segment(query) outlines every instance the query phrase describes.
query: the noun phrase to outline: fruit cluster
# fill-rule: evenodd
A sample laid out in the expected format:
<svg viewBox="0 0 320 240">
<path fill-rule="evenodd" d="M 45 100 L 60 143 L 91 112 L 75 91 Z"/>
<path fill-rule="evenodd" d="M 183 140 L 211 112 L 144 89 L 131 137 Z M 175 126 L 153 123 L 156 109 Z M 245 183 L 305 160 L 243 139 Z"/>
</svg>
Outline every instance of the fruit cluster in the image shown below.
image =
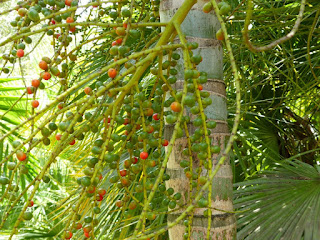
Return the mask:
<svg viewBox="0 0 320 240">
<path fill-rule="evenodd" d="M 210 170 L 212 165 L 212 155 L 220 153 L 220 147 L 213 144 L 209 136 L 217 124 L 205 116 L 205 109 L 212 104 L 212 99 L 204 86 L 208 80 L 207 73 L 198 71 L 197 67 L 203 60 L 197 49 L 199 45 L 195 42 L 186 42 L 185 37 L 177 30 L 181 43 L 174 43 L 175 30 L 168 34 L 159 35 L 160 27 L 168 25 L 159 21 L 159 0 L 146 1 L 135 1 L 135 9 L 129 1 L 113 1 L 112 5 L 103 8 L 101 1 L 92 2 L 80 7 L 77 1 L 39 0 L 18 2 L 17 11 L 18 16 L 10 23 L 17 31 L 17 36 L 9 39 L 13 43 L 10 53 L 3 56 L 5 62 L 2 71 L 8 73 L 7 62 L 14 64 L 17 58 L 25 58 L 26 44 L 32 44 L 31 36 L 37 33 L 44 33 L 52 39 L 54 53 L 52 57 L 43 56 L 39 63 L 39 78 L 33 79 L 24 92 L 33 96 L 31 103 L 32 116 L 24 122 L 33 124 L 30 133 L 26 138 L 12 142 L 12 151 L 0 164 L 6 163 L 12 177 L 0 177 L 0 184 L 6 186 L 6 190 L 1 200 L 7 199 L 9 203 L 9 212 L 22 198 L 23 192 L 17 196 L 18 188 L 13 182 L 14 175 L 28 173 L 27 165 L 32 149 L 39 146 L 50 147 L 50 154 L 43 168 L 26 189 L 33 187 L 15 225 L 15 230 L 21 220 L 31 220 L 33 215 L 30 209 L 35 208 L 33 199 L 41 181 L 48 185 L 52 177 L 48 173 L 51 164 L 66 150 L 81 150 L 81 171 L 77 173 L 80 177 L 76 178 L 78 199 L 67 202 L 71 207 L 65 208 L 68 218 L 63 238 L 70 239 L 82 229 L 85 238 L 95 237 L 95 228 L 99 223 L 99 215 L 106 198 L 115 203 L 109 208 L 122 213 L 120 221 L 136 216 L 143 220 L 136 225 L 144 229 L 152 224 L 160 215 L 186 207 L 188 199 L 184 199 L 183 194 L 164 184 L 171 177 L 164 171 L 177 138 L 187 138 L 188 146 L 180 151 L 189 160 L 181 160 L 180 165 L 190 182 L 190 202 L 194 199 L 201 186 L 207 183 L 207 177 L 202 174 L 202 168 Z M 61 85 L 54 101 L 38 110 L 40 103 L 37 99 L 37 91 L 46 89 L 45 82 Z M 97 15 L 81 23 L 78 10 L 82 8 L 88 9 Z M 91 26 L 103 28 L 98 35 L 91 39 L 87 38 Z M 87 70 L 92 56 L 101 60 L 93 71 Z M 76 33 L 83 33 L 83 38 L 75 47 L 71 44 Z M 230 6 L 222 1 L 219 6 L 223 15 L 230 11 Z M 208 200 L 203 197 L 197 203 L 200 208 L 208 208 Z M 111 186 L 116 187 L 120 194 L 116 197 L 112 197 Z M 20 125 L 1 138 L 5 139 L 24 125 Z M 81 51 L 82 46 L 90 45 L 93 49 L 86 52 Z M 212 8 L 209 3 L 204 6 L 204 12 L 210 12 Z M 199 161 L 198 168 L 193 167 L 193 161 Z M 165 134 L 165 129 L 174 129 L 169 134 Z M 38 31 L 32 29 L 44 23 Z M 182 85 L 181 89 L 174 89 L 178 83 Z M 15 154 L 18 162 L 10 158 Z M 2 221 L 1 228 L 6 220 L 6 216 Z M 80 145 L 90 142 L 84 148 Z M 96 48 L 92 42 L 101 46 Z M 217 35 L 217 39 L 222 40 L 222 37 Z M 148 10 L 152 14 L 144 14 Z M 42 117 L 41 121 L 34 121 Z"/>
</svg>

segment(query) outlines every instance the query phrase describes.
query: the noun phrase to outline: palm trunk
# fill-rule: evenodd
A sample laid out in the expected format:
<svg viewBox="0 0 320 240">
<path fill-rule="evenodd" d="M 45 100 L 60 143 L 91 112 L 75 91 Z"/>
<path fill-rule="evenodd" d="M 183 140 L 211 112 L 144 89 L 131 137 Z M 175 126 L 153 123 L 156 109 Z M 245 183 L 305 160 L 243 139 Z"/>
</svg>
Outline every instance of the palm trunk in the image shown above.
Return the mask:
<svg viewBox="0 0 320 240">
<path fill-rule="evenodd" d="M 217 126 L 212 132 L 210 137 L 214 145 L 220 145 L 223 152 L 226 139 L 229 135 L 227 123 L 227 110 L 225 84 L 223 81 L 223 51 L 221 43 L 215 39 L 215 33 L 221 27 L 214 13 L 206 14 L 202 12 L 202 6 L 209 1 L 198 0 L 198 3 L 194 5 L 181 27 L 188 41 L 196 41 L 199 45 L 196 53 L 200 53 L 203 58 L 202 64 L 198 65 L 198 70 L 208 72 L 208 82 L 202 86 L 205 90 L 210 92 L 213 104 L 205 110 L 208 119 L 212 119 L 217 122 Z M 183 199 L 184 203 L 188 204 L 189 181 L 186 177 L 184 171 L 179 164 L 181 160 L 186 159 L 181 153 L 184 148 L 188 146 L 186 137 L 176 140 L 175 145 L 169 159 L 167 167 L 167 171 L 172 178 L 166 182 L 167 188 L 172 187 L 176 191 L 180 192 L 184 195 Z M 227 211 L 233 211 L 232 196 L 232 171 L 228 160 L 226 161 L 215 177 L 212 184 L 212 198 L 211 207 Z M 233 214 L 217 210 L 213 210 L 210 232 L 210 239 L 235 239 L 236 231 L 235 218 Z M 202 215 L 205 209 L 200 208 L 196 208 L 194 212 L 190 239 L 207 239 L 208 218 Z M 166 22 L 171 19 L 175 12 L 182 4 L 184 0 L 162 0 L 160 7 L 160 15 L 161 21 Z M 180 223 L 169 230 L 169 234 L 170 240 L 184 240 L 183 236 L 186 231 L 186 227 Z M 179 76 L 180 81 L 173 86 L 177 89 L 182 89 L 183 85 L 183 76 Z M 169 137 L 173 130 L 173 126 L 166 125 L 165 135 Z M 177 212 L 168 216 L 168 222 L 172 221 L 180 214 Z M 213 157 L 213 169 L 217 161 L 218 156 Z M 191 135 L 195 128 L 190 124 L 189 129 Z M 198 160 L 194 159 L 193 166 L 197 167 Z M 179 72 L 183 72 L 181 65 L 181 68 Z"/>
</svg>

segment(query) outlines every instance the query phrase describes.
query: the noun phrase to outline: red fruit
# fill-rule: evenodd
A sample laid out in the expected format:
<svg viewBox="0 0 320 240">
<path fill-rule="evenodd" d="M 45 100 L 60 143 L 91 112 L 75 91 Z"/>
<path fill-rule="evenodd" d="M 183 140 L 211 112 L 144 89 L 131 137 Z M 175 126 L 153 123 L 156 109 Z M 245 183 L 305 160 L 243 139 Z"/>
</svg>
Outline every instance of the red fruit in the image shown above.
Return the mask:
<svg viewBox="0 0 320 240">
<path fill-rule="evenodd" d="M 28 206 L 28 207 L 32 207 L 34 205 L 34 201 L 32 200 L 31 200 Z"/>
<path fill-rule="evenodd" d="M 162 141 L 162 146 L 168 146 L 169 142 L 169 141 L 165 139 L 163 140 Z"/>
<path fill-rule="evenodd" d="M 103 200 L 103 196 L 99 194 L 97 194 L 96 198 L 96 202 L 97 200 L 98 202 Z"/>
<path fill-rule="evenodd" d="M 69 144 L 72 145 L 74 145 L 76 141 L 75 140 L 74 138 Z"/>
<path fill-rule="evenodd" d="M 70 32 L 75 32 L 76 28 L 76 26 L 70 26 L 69 29 Z"/>
<path fill-rule="evenodd" d="M 153 119 L 157 121 L 160 120 L 160 117 L 158 113 L 154 113 L 156 114 L 153 114 Z"/>
<path fill-rule="evenodd" d="M 92 229 L 93 228 L 89 225 L 85 226 L 83 229 L 84 233 L 89 233 Z"/>
<path fill-rule="evenodd" d="M 57 141 L 61 140 L 62 135 L 60 134 L 56 134 L 55 138 L 57 139 L 55 140 L 59 140 Z"/>
<path fill-rule="evenodd" d="M 115 78 L 117 74 L 117 70 L 113 68 L 110 68 L 108 71 L 108 76 L 111 78 Z"/>
<path fill-rule="evenodd" d="M 74 21 L 75 20 L 71 17 L 68 17 L 66 20 L 67 23 L 73 23 Z"/>
<path fill-rule="evenodd" d="M 129 134 L 129 133 L 126 129 L 124 132 L 124 135 L 128 136 Z"/>
<path fill-rule="evenodd" d="M 128 25 L 127 22 L 124 22 L 123 25 L 124 28 L 126 29 Z"/>
<path fill-rule="evenodd" d="M 98 192 L 99 195 L 104 196 L 106 194 L 106 190 L 104 189 L 99 189 Z"/>
<path fill-rule="evenodd" d="M 33 94 L 34 90 L 35 89 L 31 86 L 27 87 L 27 93 L 29 94 Z"/>
<path fill-rule="evenodd" d="M 136 157 L 134 157 L 132 161 L 133 164 L 136 164 L 138 162 L 138 158 Z"/>
<path fill-rule="evenodd" d="M 216 33 L 216 38 L 221 41 L 224 40 L 224 34 L 222 30 L 223 29 L 219 29 Z"/>
<path fill-rule="evenodd" d="M 18 49 L 16 55 L 19 59 L 20 58 L 24 56 L 24 50 L 22 49 Z"/>
<path fill-rule="evenodd" d="M 54 19 L 52 19 L 51 22 L 54 26 L 56 23 Z"/>
<path fill-rule="evenodd" d="M 40 85 L 40 80 L 36 79 L 35 79 L 31 81 L 31 85 L 36 88 L 38 88 Z"/>
<path fill-rule="evenodd" d="M 63 109 L 64 105 L 63 101 L 62 103 L 61 101 L 58 105 L 59 110 L 60 109 Z"/>
<path fill-rule="evenodd" d="M 39 101 L 35 100 L 34 99 L 31 103 L 31 104 L 33 108 L 37 108 L 39 105 Z"/>
<path fill-rule="evenodd" d="M 71 6 L 72 0 L 65 0 L 65 5 L 70 6 Z"/>
<path fill-rule="evenodd" d="M 101 179 L 102 181 L 103 175 L 101 173 L 100 173 L 98 177 L 100 181 Z"/>
<path fill-rule="evenodd" d="M 84 90 L 85 94 L 90 95 L 92 91 L 92 89 L 90 87 L 86 87 Z"/>
<path fill-rule="evenodd" d="M 47 62 L 43 61 L 40 61 L 39 63 L 39 67 L 43 70 L 47 70 L 48 68 Z"/>
<path fill-rule="evenodd" d="M 125 118 L 123 125 L 126 125 L 130 123 L 130 120 L 127 118 Z"/>
<path fill-rule="evenodd" d="M 96 186 L 89 186 L 87 190 L 88 193 L 94 193 L 96 188 L 94 187 Z"/>
<path fill-rule="evenodd" d="M 148 133 L 152 133 L 154 130 L 153 126 L 149 126 L 151 125 L 147 126 L 147 131 Z"/>
<path fill-rule="evenodd" d="M 116 41 L 117 44 L 120 45 L 122 44 L 123 39 L 122 38 L 118 38 Z"/>
<path fill-rule="evenodd" d="M 173 102 L 170 107 L 171 107 L 171 109 L 175 112 L 180 112 L 182 109 L 182 107 L 180 103 L 178 102 Z"/>
<path fill-rule="evenodd" d="M 198 90 L 202 91 L 203 89 L 203 87 L 200 83 L 198 86 Z"/>
<path fill-rule="evenodd" d="M 23 151 L 19 150 L 18 152 L 17 150 L 16 156 L 19 161 L 23 161 L 26 160 L 27 156 Z"/>
<path fill-rule="evenodd" d="M 153 114 L 153 109 L 151 108 L 147 108 L 144 112 L 145 115 L 148 116 L 152 116 Z"/>
<path fill-rule="evenodd" d="M 120 171 L 120 175 L 123 177 L 127 175 L 127 170 L 125 169 L 121 170 Z"/>
<path fill-rule="evenodd" d="M 140 158 L 143 159 L 147 159 L 148 157 L 148 153 L 146 152 L 141 152 L 140 154 Z"/>
<path fill-rule="evenodd" d="M 137 203 L 134 201 L 130 202 L 130 203 L 128 207 L 130 210 L 133 210 L 137 207 Z"/>
<path fill-rule="evenodd" d="M 123 202 L 121 200 L 117 200 L 115 204 L 116 204 L 116 206 L 120 208 L 121 207 L 123 206 Z"/>
<path fill-rule="evenodd" d="M 81 229 L 82 228 L 82 224 L 78 222 L 75 226 L 76 229 Z"/>
<path fill-rule="evenodd" d="M 51 78 L 51 74 L 49 72 L 45 72 L 42 74 L 42 78 L 46 80 L 49 80 Z"/>
<path fill-rule="evenodd" d="M 87 238 L 91 237 L 90 236 L 88 232 L 84 232 L 85 237 Z"/>
<path fill-rule="evenodd" d="M 71 231 L 66 231 L 65 234 L 65 239 L 71 239 L 73 234 L 72 233 Z"/>
<path fill-rule="evenodd" d="M 114 40 L 112 43 L 112 46 L 116 46 L 117 44 L 116 40 L 115 42 Z"/>
</svg>

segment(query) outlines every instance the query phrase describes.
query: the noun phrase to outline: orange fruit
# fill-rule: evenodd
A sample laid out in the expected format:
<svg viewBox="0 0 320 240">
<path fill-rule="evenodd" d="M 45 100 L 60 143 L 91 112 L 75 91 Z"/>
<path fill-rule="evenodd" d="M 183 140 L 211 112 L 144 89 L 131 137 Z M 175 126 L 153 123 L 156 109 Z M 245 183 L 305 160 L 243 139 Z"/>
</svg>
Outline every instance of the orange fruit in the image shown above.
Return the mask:
<svg viewBox="0 0 320 240">
<path fill-rule="evenodd" d="M 111 78 L 115 78 L 117 74 L 117 70 L 113 68 L 110 68 L 108 71 L 108 76 Z"/>
<path fill-rule="evenodd" d="M 39 105 L 39 101 L 35 100 L 34 99 L 31 103 L 31 104 L 33 108 L 37 108 Z"/>
<path fill-rule="evenodd" d="M 38 88 L 40 85 L 40 80 L 36 79 L 35 79 L 31 81 L 31 85 L 36 88 Z"/>
</svg>

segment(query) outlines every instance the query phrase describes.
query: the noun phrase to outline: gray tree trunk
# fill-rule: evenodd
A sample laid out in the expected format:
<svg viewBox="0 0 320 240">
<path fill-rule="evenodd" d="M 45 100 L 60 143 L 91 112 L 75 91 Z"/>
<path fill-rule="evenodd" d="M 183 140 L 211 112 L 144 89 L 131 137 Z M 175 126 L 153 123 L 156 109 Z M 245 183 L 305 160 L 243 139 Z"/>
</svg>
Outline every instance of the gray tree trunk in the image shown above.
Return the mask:
<svg viewBox="0 0 320 240">
<path fill-rule="evenodd" d="M 214 13 L 206 14 L 202 11 L 202 7 L 209 0 L 198 0 L 198 3 L 194 5 L 181 27 L 183 32 L 186 36 L 188 41 L 194 41 L 198 43 L 200 47 L 195 52 L 201 54 L 203 61 L 198 66 L 198 70 L 208 72 L 208 82 L 203 85 L 204 90 L 210 92 L 213 104 L 205 110 L 208 119 L 212 119 L 217 122 L 217 126 L 212 132 L 211 137 L 213 144 L 221 146 L 221 151 L 223 151 L 225 142 L 229 135 L 227 123 L 227 110 L 225 84 L 223 80 L 223 51 L 221 43 L 215 39 L 215 33 L 221 27 Z M 166 182 L 167 188 L 172 187 L 174 190 L 182 193 L 184 203 L 188 203 L 189 180 L 186 177 L 184 171 L 179 164 L 182 159 L 190 160 L 181 154 L 182 150 L 187 146 L 187 138 L 179 138 L 176 142 L 168 162 L 167 171 L 172 178 Z M 221 168 L 214 179 L 212 185 L 212 198 L 211 207 L 227 211 L 233 211 L 232 196 L 232 171 L 228 159 Z M 210 235 L 210 239 L 235 239 L 236 234 L 235 215 L 217 210 L 212 210 L 212 217 Z M 208 218 L 203 216 L 204 209 L 200 208 L 195 208 L 190 239 L 200 240 L 207 239 L 207 234 Z M 161 21 L 166 22 L 170 20 L 176 11 L 182 4 L 185 0 L 162 0 L 160 7 L 160 17 Z M 170 240 L 184 240 L 183 236 L 186 231 L 186 227 L 180 223 L 169 230 L 169 234 Z M 181 75 L 178 82 L 174 85 L 176 89 L 182 89 L 183 85 L 183 76 Z M 166 125 L 165 135 L 170 136 L 173 130 L 173 126 Z M 173 221 L 180 213 L 179 211 L 168 216 L 168 222 Z M 213 157 L 213 169 L 217 161 L 218 156 Z M 189 129 L 191 135 L 195 128 L 190 124 Z M 194 158 L 193 166 L 197 167 L 197 159 Z M 181 64 L 179 73 L 183 71 Z"/>
</svg>

